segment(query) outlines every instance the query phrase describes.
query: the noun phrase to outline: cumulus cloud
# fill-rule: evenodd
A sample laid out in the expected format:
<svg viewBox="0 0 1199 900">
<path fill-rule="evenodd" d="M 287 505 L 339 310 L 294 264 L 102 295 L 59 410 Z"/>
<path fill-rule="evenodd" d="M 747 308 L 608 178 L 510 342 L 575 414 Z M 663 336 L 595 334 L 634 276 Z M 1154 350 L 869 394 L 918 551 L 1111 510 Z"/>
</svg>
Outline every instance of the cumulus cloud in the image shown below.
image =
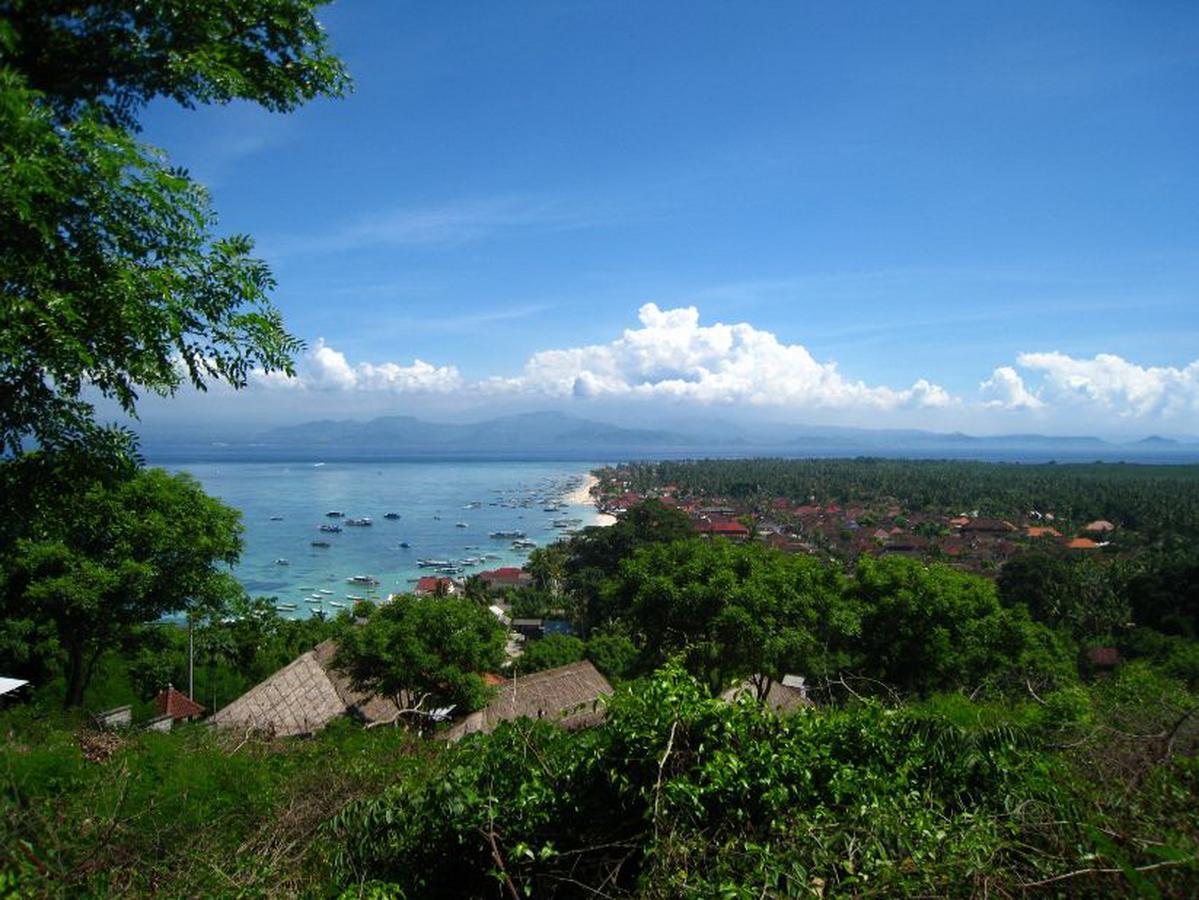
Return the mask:
<svg viewBox="0 0 1199 900">
<path fill-rule="evenodd" d="M 1044 381 L 1042 396 L 1049 396 L 1054 403 L 1091 405 L 1123 417 L 1141 418 L 1150 416 L 1173 417 L 1183 414 L 1199 412 L 1199 359 L 1183 368 L 1140 366 L 1113 354 L 1099 354 L 1089 359 L 1077 358 L 1058 352 L 1020 354 L 1017 361 L 1021 367 L 1040 373 Z"/>
<path fill-rule="evenodd" d="M 984 405 L 991 408 L 1014 409 L 1037 409 L 1044 406 L 1043 402 L 1027 388 L 1021 375 L 1011 366 L 1004 366 L 995 369 L 990 377 L 979 385 Z"/>
<path fill-rule="evenodd" d="M 672 399 L 707 404 L 742 403 L 814 408 L 860 407 L 890 409 L 906 406 L 943 407 L 955 402 L 945 389 L 922 378 L 905 390 L 870 385 L 844 377 L 833 362 L 818 362 L 803 345 L 782 343 L 774 334 L 743 323 L 702 325 L 697 307 L 664 310 L 650 302 L 639 309 L 640 327 L 626 329 L 618 339 L 605 344 L 541 351 L 529 358 L 520 377 L 489 380 L 489 389 L 529 392 L 558 397 L 622 396 Z"/>
<path fill-rule="evenodd" d="M 459 371 L 455 366 L 436 366 L 419 359 L 406 366 L 391 362 L 381 364 L 363 363 L 351 364 L 343 353 L 334 349 L 320 339 L 315 347 L 301 362 L 294 377 L 280 372 L 267 373 L 260 370 L 254 373 L 254 381 L 265 387 L 278 387 L 325 391 L 380 391 L 396 393 L 445 393 L 460 389 L 464 383 Z"/>
</svg>

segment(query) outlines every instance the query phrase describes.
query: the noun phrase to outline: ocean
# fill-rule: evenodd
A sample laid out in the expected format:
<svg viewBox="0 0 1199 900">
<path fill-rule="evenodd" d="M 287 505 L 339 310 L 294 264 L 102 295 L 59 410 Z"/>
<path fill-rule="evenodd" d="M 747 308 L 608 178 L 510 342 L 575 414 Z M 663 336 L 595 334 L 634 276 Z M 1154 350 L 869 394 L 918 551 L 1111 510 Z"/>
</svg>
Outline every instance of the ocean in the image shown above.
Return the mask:
<svg viewBox="0 0 1199 900">
<path fill-rule="evenodd" d="M 579 495 L 596 463 L 527 461 L 250 462 L 172 461 L 162 467 L 194 475 L 207 492 L 241 511 L 245 528 L 243 555 L 233 572 L 251 595 L 273 597 L 279 605 L 295 604 L 295 610 L 280 609 L 284 616 L 305 617 L 319 610 L 329 615 L 352 605 L 352 597 L 383 599 L 390 593 L 411 590 L 417 577 L 438 573 L 416 565 L 421 558 L 454 561 L 483 558 L 482 562 L 462 564 L 464 575 L 504 565 L 521 565 L 529 551 L 512 548 L 513 538 L 491 538 L 491 531 L 522 532 L 540 547 L 564 535 L 564 529 L 552 524 L 563 519 L 580 519 L 575 528 L 598 523 L 599 512 Z M 376 588 L 347 581 L 357 574 L 379 579 Z M 347 526 L 348 518 L 370 517 L 370 527 Z M 319 531 L 324 524 L 341 524 L 340 534 Z M 327 518 L 328 511 L 344 511 L 345 518 Z M 556 503 L 565 504 L 554 512 L 543 508 Z M 313 546 L 314 541 L 328 542 L 328 547 Z M 316 595 L 322 602 L 307 602 Z"/>
</svg>

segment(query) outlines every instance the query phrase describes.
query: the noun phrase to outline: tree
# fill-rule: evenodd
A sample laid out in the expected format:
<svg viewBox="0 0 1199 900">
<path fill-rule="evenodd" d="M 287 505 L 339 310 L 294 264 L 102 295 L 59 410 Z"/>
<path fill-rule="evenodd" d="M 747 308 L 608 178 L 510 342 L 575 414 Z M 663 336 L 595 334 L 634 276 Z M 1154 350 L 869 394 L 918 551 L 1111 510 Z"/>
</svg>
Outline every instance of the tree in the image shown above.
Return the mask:
<svg viewBox="0 0 1199 900">
<path fill-rule="evenodd" d="M 252 242 L 245 236 L 218 237 L 208 195 L 182 171 L 170 168 L 162 154 L 135 141 L 138 110 L 152 98 L 167 97 L 185 106 L 242 99 L 284 112 L 315 96 L 342 94 L 350 85 L 341 62 L 331 54 L 314 12 L 325 0 L 92 0 L 0 0 L 0 377 L 0 452 L 18 453 L 30 437 L 45 449 L 79 441 L 94 446 L 102 441 L 86 390 L 113 399 L 133 415 L 140 390 L 171 394 L 187 379 L 200 390 L 213 378 L 241 387 L 252 369 L 289 372 L 301 342 L 287 333 L 267 294 L 275 285 L 266 264 L 250 256 Z"/>
<path fill-rule="evenodd" d="M 1061 662 L 1061 648 L 1045 628 L 1031 621 L 1023 607 L 1006 608 L 1001 605 L 993 581 L 944 566 L 898 557 L 879 559 L 859 559 L 850 594 L 862 614 L 861 637 L 858 643 L 858 670 L 890 685 L 918 693 L 976 687 L 984 680 L 1032 667 L 1044 672 Z"/>
<path fill-rule="evenodd" d="M 363 626 L 347 630 L 340 638 L 335 664 L 348 674 L 358 689 L 390 697 L 401 709 L 428 693 L 433 703 L 454 705 L 469 712 L 484 705 L 487 690 L 479 673 L 499 668 L 503 661 L 507 633 L 487 609 L 465 599 L 448 596 L 405 596 L 379 607 Z"/>
<path fill-rule="evenodd" d="M 567 665 L 576 662 L 584 658 L 584 642 L 578 638 L 570 635 L 560 635 L 554 634 L 527 644 L 522 655 L 513 663 L 513 669 L 520 675 Z"/>
<path fill-rule="evenodd" d="M 704 680 L 717 693 L 733 679 L 757 676 L 757 687 L 762 698 L 769 691 L 770 683 L 788 672 L 822 672 L 829 664 L 827 650 L 858 630 L 855 612 L 841 601 L 840 571 L 807 556 L 787 556 L 758 544 L 743 544 L 696 539 L 640 548 L 605 589 L 610 604 L 640 637 L 649 666 L 681 653 L 690 671 Z"/>
<path fill-rule="evenodd" d="M 997 579 L 999 594 L 1006 606 L 1021 605 L 1027 607 L 1033 619 L 1055 628 L 1062 628 L 1078 639 L 1106 637 L 1125 628 L 1131 615 L 1123 585 L 1126 574 L 1121 566 L 1084 557 L 1071 558 L 1043 553 L 1029 553 L 1008 561 L 1003 567 Z"/>
<path fill-rule="evenodd" d="M 0 564 L 4 577 L 0 587 L 1 630 L 11 635 L 51 624 L 54 638 L 43 648 L 63 657 L 67 705 L 79 705 L 100 655 L 129 637 L 139 626 L 173 614 L 186 613 L 200 620 L 219 618 L 242 591 L 228 569 L 241 553 L 240 513 L 207 496 L 191 476 L 149 469 L 130 471 L 119 477 L 62 483 L 58 504 L 33 509 L 26 533 L 5 548 Z M 52 661 L 45 658 L 32 662 L 48 668 Z"/>
</svg>

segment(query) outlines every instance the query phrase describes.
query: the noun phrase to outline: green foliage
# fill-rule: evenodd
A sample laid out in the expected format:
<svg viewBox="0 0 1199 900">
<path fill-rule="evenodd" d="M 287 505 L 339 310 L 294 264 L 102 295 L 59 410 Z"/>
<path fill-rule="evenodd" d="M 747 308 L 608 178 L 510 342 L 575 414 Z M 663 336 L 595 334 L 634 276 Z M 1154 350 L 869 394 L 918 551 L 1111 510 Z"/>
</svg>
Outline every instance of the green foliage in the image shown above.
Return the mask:
<svg viewBox="0 0 1199 900">
<path fill-rule="evenodd" d="M 669 544 L 653 544 L 641 548 L 621 566 L 620 575 L 604 587 L 606 607 L 628 623 L 641 639 L 647 663 L 652 667 L 674 654 L 682 653 L 689 669 L 718 691 L 735 679 L 759 674 L 777 680 L 789 672 L 826 672 L 830 666 L 828 648 L 840 646 L 859 629 L 858 616 L 853 606 L 843 603 L 840 572 L 810 557 L 785 555 L 756 544 L 739 545 L 693 538 Z"/>
<path fill-rule="evenodd" d="M 522 655 L 513 662 L 512 669 L 519 674 L 525 674 L 566 665 L 584 659 L 585 647 L 583 640 L 573 636 L 552 634 L 538 640 L 527 642 Z"/>
<path fill-rule="evenodd" d="M 0 881 L 9 896 L 54 896 L 163 895 L 168 896 L 295 895 L 312 889 L 326 878 L 325 846 L 310 839 L 313 831 L 351 799 L 377 794 L 408 761 L 416 739 L 393 729 L 366 731 L 347 722 L 334 723 L 311 741 L 264 742 L 193 726 L 178 727 L 170 734 L 145 733 L 103 738 L 79 729 L 75 719 L 31 714 L 32 710 L 13 710 L 0 716 L 5 741 L 0 742 Z"/>
<path fill-rule="evenodd" d="M 611 896 L 873 896 L 962 894 L 985 885 L 997 895 L 1018 894 L 1022 885 L 1076 869 L 1110 866 L 1120 859 L 1148 883 L 1181 888 L 1199 876 L 1193 839 L 1198 815 L 1192 807 L 1164 829 L 1140 807 L 1095 807 L 1069 761 L 1045 746 L 1037 731 L 1014 724 L 999 710 L 977 715 L 964 697 L 951 717 L 936 709 L 886 709 L 873 703 L 843 709 L 809 710 L 782 719 L 752 703 L 729 704 L 709 698 L 705 687 L 672 667 L 611 699 L 606 723 L 576 737 L 539 723 L 506 723 L 492 735 L 471 737 L 374 798 L 351 805 L 332 821 L 328 838 L 338 847 L 333 875 L 341 884 L 380 883 L 403 896 L 474 896 L 496 892 L 496 881 L 533 896 L 571 896 L 599 884 Z M 1151 770 L 1156 813 L 1172 814 L 1195 793 L 1192 766 Z M 1151 841 L 1126 840 L 1114 849 L 1093 838 L 1115 830 Z M 1169 858 L 1175 870 L 1137 872 L 1135 868 Z"/>
<path fill-rule="evenodd" d="M 0 2 L 5 39 L 0 42 L 0 292 L 4 316 L 0 334 L 0 452 L 17 453 L 30 437 L 45 449 L 80 441 L 94 449 L 114 442 L 96 427 L 85 388 L 115 400 L 133 414 L 139 390 L 170 394 L 186 379 L 200 389 L 214 378 L 241 387 L 252 369 L 291 371 L 291 359 L 302 343 L 287 333 L 267 295 L 275 283 L 265 263 L 250 256 L 252 242 L 245 236 L 218 237 L 206 192 L 158 152 L 135 141 L 136 113 L 149 99 L 166 96 L 184 105 L 245 99 L 282 111 L 320 94 L 340 93 L 348 85 L 343 67 L 329 52 L 309 0 L 158 0 L 144 4 L 109 0 L 82 5 L 61 0 Z"/>
<path fill-rule="evenodd" d="M 862 616 L 860 641 L 856 642 L 855 651 L 860 671 L 889 685 L 918 693 L 962 687 L 976 687 L 988 680 L 1014 678 L 1020 683 L 1028 676 L 1053 679 L 1067 668 L 1060 654 L 1063 649 L 1049 630 L 1031 621 L 1022 607 L 1006 608 L 1001 605 L 993 582 L 945 566 L 889 556 L 881 560 L 863 559 L 858 563 L 851 590 Z"/>
<path fill-rule="evenodd" d="M 1006 606 L 1025 605 L 1035 620 L 1067 631 L 1077 639 L 1096 638 L 1123 631 L 1132 614 L 1121 582 L 1124 572 L 1114 564 L 1099 563 L 1087 557 L 1067 557 L 1042 553 L 1031 553 L 1014 558 L 1004 565 L 997 580 L 1000 595 Z"/>
<path fill-rule="evenodd" d="M 637 647 L 627 635 L 619 631 L 609 629 L 601 632 L 593 632 L 586 642 L 585 651 L 586 658 L 611 682 L 622 681 L 632 676 L 640 654 Z"/>
<path fill-rule="evenodd" d="M 363 627 L 347 629 L 340 642 L 335 664 L 346 671 L 360 689 L 391 697 L 403 708 L 409 706 L 404 697 L 410 696 L 414 702 L 427 692 L 435 705 L 455 704 L 462 712 L 480 708 L 486 699 L 486 689 L 479 673 L 498 670 L 504 658 L 506 632 L 489 611 L 466 599 L 448 596 L 403 596 L 378 608 Z"/>
<path fill-rule="evenodd" d="M 4 623 L 0 630 L 9 634 L 43 633 L 42 657 L 25 662 L 45 674 L 54 662 L 48 653 L 62 654 L 65 664 L 67 703 L 79 704 L 99 655 L 134 636 L 136 627 L 169 614 L 184 612 L 198 618 L 222 617 L 241 590 L 226 566 L 236 560 L 241 550 L 240 513 L 207 496 L 190 476 L 151 469 L 133 471 L 118 479 L 81 481 L 64 486 L 58 501 L 71 510 L 68 518 L 49 508 L 25 514 L 24 532 L 0 551 L 0 605 Z M 52 639 L 44 630 L 49 623 L 54 628 Z"/>
</svg>

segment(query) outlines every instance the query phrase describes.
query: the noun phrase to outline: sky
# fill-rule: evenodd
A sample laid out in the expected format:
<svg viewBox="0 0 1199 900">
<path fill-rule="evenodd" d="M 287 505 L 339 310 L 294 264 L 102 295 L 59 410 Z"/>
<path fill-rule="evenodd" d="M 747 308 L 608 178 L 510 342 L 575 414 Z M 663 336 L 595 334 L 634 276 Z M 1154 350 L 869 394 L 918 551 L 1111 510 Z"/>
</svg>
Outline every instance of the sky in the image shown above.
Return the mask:
<svg viewBox="0 0 1199 900">
<path fill-rule="evenodd" d="M 186 110 L 158 101 L 146 111 L 143 136 L 211 189 L 222 231 L 252 234 L 279 281 L 274 297 L 291 331 L 308 342 L 294 379 L 258 372 L 248 388 L 143 404 L 146 427 L 180 419 L 247 426 L 392 414 L 468 419 L 523 409 L 563 409 L 582 416 L 645 422 L 723 415 L 780 422 L 998 432 L 1199 435 L 1199 3 L 992 3 L 630 2 L 419 3 L 349 0 L 326 7 L 320 17 L 355 80 L 355 93 L 278 116 L 244 104 Z"/>
</svg>

